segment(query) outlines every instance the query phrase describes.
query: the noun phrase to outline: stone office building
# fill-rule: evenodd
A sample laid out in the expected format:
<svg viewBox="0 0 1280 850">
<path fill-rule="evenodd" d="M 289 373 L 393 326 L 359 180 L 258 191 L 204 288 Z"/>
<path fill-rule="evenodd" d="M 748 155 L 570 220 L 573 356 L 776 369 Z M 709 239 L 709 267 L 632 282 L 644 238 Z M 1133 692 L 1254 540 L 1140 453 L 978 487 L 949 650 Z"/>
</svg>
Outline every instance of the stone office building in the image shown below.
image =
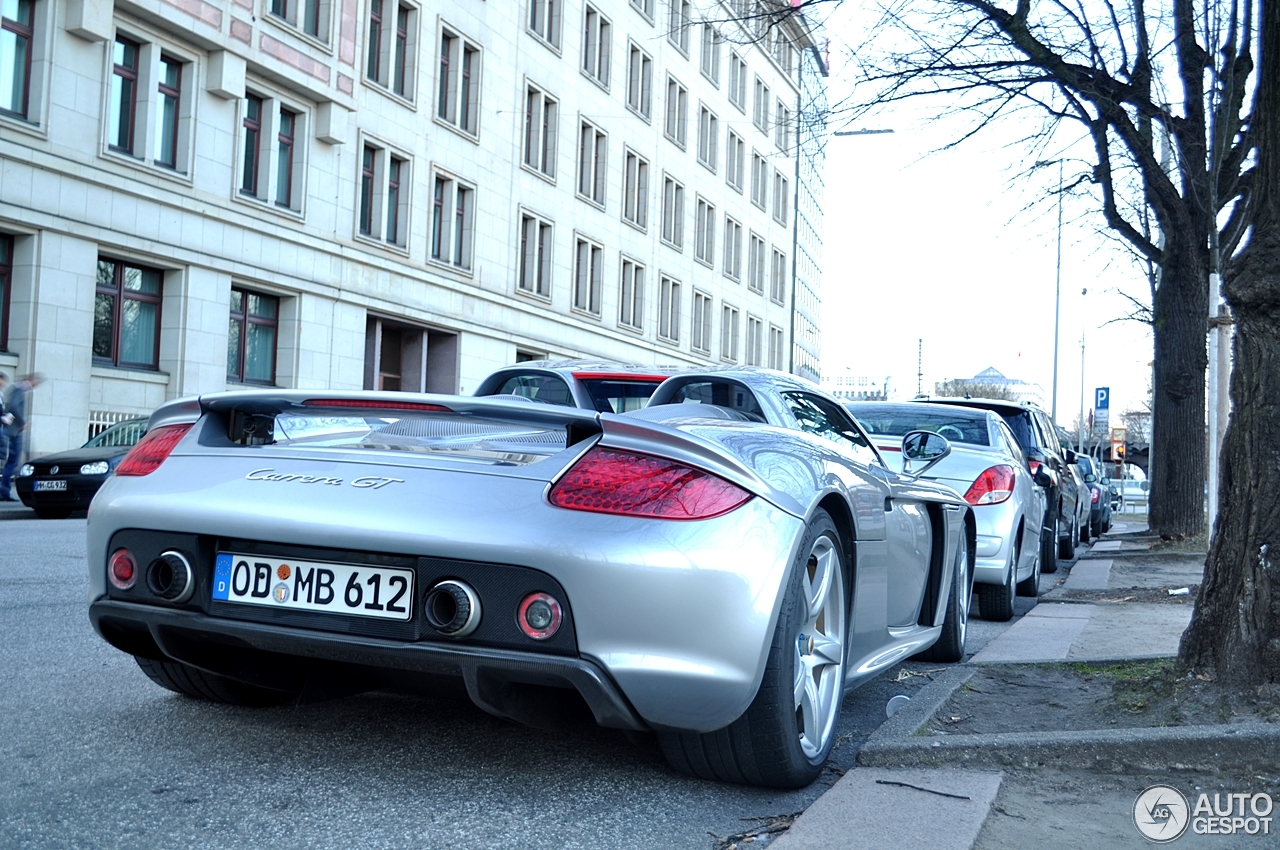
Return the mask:
<svg viewBox="0 0 1280 850">
<path fill-rule="evenodd" d="M 41 453 L 80 444 L 94 424 L 150 411 L 170 398 L 245 386 L 467 392 L 497 366 L 532 357 L 583 356 L 652 363 L 748 363 L 788 368 L 792 357 L 799 53 L 814 46 L 802 19 L 776 0 L 460 0 L 447 4 L 395 0 L 4 0 L 0 36 L 0 370 L 44 372 L 50 381 L 34 396 L 34 446 Z"/>
</svg>

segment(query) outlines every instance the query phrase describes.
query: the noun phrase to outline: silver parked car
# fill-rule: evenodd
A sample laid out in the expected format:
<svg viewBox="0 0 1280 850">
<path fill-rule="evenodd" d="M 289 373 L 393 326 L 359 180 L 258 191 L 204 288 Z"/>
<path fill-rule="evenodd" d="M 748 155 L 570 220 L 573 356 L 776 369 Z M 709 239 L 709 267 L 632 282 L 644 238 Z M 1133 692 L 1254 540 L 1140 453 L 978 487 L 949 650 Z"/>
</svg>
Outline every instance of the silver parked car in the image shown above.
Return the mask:
<svg viewBox="0 0 1280 850">
<path fill-rule="evenodd" d="M 676 769 L 708 778 L 770 786 L 799 787 L 817 778 L 835 740 L 842 698 L 849 689 L 912 654 L 950 662 L 963 657 L 972 577 L 973 511 L 952 489 L 892 472 L 839 402 L 805 382 L 779 372 L 733 370 L 679 375 L 662 384 L 645 409 L 621 415 L 515 400 L 386 392 L 271 390 L 224 393 L 169 402 L 152 416 L 149 431 L 95 498 L 87 526 L 91 622 L 104 639 L 132 656 L 155 683 L 184 695 L 243 705 L 290 701 L 305 690 L 432 689 L 451 676 L 481 709 L 534 723 L 575 690 L 603 726 L 655 733 Z M 916 433 L 902 441 L 906 453 L 928 464 L 951 448 L 935 434 Z"/>
<path fill-rule="evenodd" d="M 680 367 L 659 366 L 580 360 L 541 360 L 524 362 L 498 369 L 483 380 L 474 394 L 478 396 L 513 395 L 548 404 L 573 406 L 601 412 L 623 413 L 644 407 L 651 395 L 666 378 L 678 371 Z"/>
<path fill-rule="evenodd" d="M 1002 418 L 992 411 L 948 405 L 846 400 L 845 405 L 869 434 L 881 453 L 896 469 L 901 467 L 900 441 L 903 435 L 920 429 L 937 433 L 951 441 L 951 453 L 926 473 L 928 478 L 953 487 L 972 506 L 977 526 L 976 558 L 973 576 L 982 618 L 1005 622 L 1013 617 L 1015 595 L 1037 597 L 1040 573 L 1041 521 L 1046 509 L 1045 489 L 1036 485 L 1025 455 Z"/>
</svg>

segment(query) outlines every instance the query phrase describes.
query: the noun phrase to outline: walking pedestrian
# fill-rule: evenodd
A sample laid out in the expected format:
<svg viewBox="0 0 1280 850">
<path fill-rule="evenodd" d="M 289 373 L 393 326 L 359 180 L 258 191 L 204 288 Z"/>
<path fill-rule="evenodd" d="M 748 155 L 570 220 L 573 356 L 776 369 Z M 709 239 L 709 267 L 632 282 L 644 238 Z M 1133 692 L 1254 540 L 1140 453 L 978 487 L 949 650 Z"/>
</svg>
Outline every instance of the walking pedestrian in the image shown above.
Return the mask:
<svg viewBox="0 0 1280 850">
<path fill-rule="evenodd" d="M 6 410 L 7 397 L 11 391 L 9 377 L 7 373 L 0 371 L 0 471 L 7 461 L 9 447 L 8 426 L 15 420 Z"/>
<path fill-rule="evenodd" d="M 4 427 L 8 437 L 9 445 L 8 455 L 0 475 L 0 501 L 18 501 L 12 487 L 14 477 L 21 463 L 26 434 L 29 424 L 29 411 L 30 393 L 45 381 L 42 373 L 36 372 L 15 383 L 9 397 L 5 413 L 9 420 Z"/>
</svg>

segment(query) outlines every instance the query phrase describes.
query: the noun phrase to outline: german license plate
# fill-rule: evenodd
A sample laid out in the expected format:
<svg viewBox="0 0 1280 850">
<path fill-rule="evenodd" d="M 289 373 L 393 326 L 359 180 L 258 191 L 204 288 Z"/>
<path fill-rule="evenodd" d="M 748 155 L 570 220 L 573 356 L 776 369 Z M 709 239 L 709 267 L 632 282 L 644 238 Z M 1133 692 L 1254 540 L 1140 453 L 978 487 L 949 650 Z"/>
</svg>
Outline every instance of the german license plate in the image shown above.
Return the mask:
<svg viewBox="0 0 1280 850">
<path fill-rule="evenodd" d="M 34 491 L 40 492 L 47 491 L 65 491 L 67 488 L 67 482 L 64 480 L 39 480 L 34 482 Z"/>
<path fill-rule="evenodd" d="M 216 600 L 280 608 L 408 621 L 412 615 L 414 572 L 406 569 L 296 560 L 223 552 L 216 556 L 212 598 Z"/>
</svg>

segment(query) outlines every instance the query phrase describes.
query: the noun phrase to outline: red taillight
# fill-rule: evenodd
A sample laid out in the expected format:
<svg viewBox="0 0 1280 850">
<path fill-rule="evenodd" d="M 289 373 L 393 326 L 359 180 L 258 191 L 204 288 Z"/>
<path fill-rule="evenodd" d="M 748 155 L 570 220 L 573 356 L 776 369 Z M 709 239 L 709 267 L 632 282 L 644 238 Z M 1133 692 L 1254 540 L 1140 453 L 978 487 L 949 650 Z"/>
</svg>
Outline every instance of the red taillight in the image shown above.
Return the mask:
<svg viewBox="0 0 1280 850">
<path fill-rule="evenodd" d="M 157 427 L 146 434 L 139 443 L 132 448 L 117 468 L 116 474 L 123 476 L 140 476 L 149 474 L 159 467 L 186 433 L 191 429 L 192 422 Z"/>
<path fill-rule="evenodd" d="M 665 380 L 667 376 L 620 372 L 574 372 L 574 377 L 579 380 L 596 380 L 659 384 Z"/>
<path fill-rule="evenodd" d="M 610 514 L 681 520 L 708 519 L 732 511 L 750 499 L 751 493 L 717 476 L 670 460 L 633 452 L 595 447 L 590 450 L 551 488 L 549 499 L 552 504 L 567 509 Z"/>
<path fill-rule="evenodd" d="M 1034 460 L 1028 460 L 1028 467 L 1033 477 L 1039 472 L 1043 465 L 1040 461 Z"/>
<path fill-rule="evenodd" d="M 1100 490 L 1097 488 L 1090 488 L 1091 492 L 1091 502 L 1095 504 L 1099 501 L 1100 495 Z"/>
<path fill-rule="evenodd" d="M 453 412 L 450 408 L 439 404 L 382 400 L 342 399 L 308 399 L 301 402 L 305 406 L 374 410 L 393 410 L 417 412 Z"/>
<path fill-rule="evenodd" d="M 1015 482 L 1014 469 L 1007 465 L 998 465 L 989 468 L 980 474 L 965 494 L 965 500 L 972 505 L 986 505 L 1002 503 L 1011 497 Z"/>
<path fill-rule="evenodd" d="M 108 566 L 108 577 L 113 585 L 122 590 L 129 590 L 136 581 L 138 572 L 135 559 L 127 549 L 118 549 L 110 556 Z"/>
</svg>

